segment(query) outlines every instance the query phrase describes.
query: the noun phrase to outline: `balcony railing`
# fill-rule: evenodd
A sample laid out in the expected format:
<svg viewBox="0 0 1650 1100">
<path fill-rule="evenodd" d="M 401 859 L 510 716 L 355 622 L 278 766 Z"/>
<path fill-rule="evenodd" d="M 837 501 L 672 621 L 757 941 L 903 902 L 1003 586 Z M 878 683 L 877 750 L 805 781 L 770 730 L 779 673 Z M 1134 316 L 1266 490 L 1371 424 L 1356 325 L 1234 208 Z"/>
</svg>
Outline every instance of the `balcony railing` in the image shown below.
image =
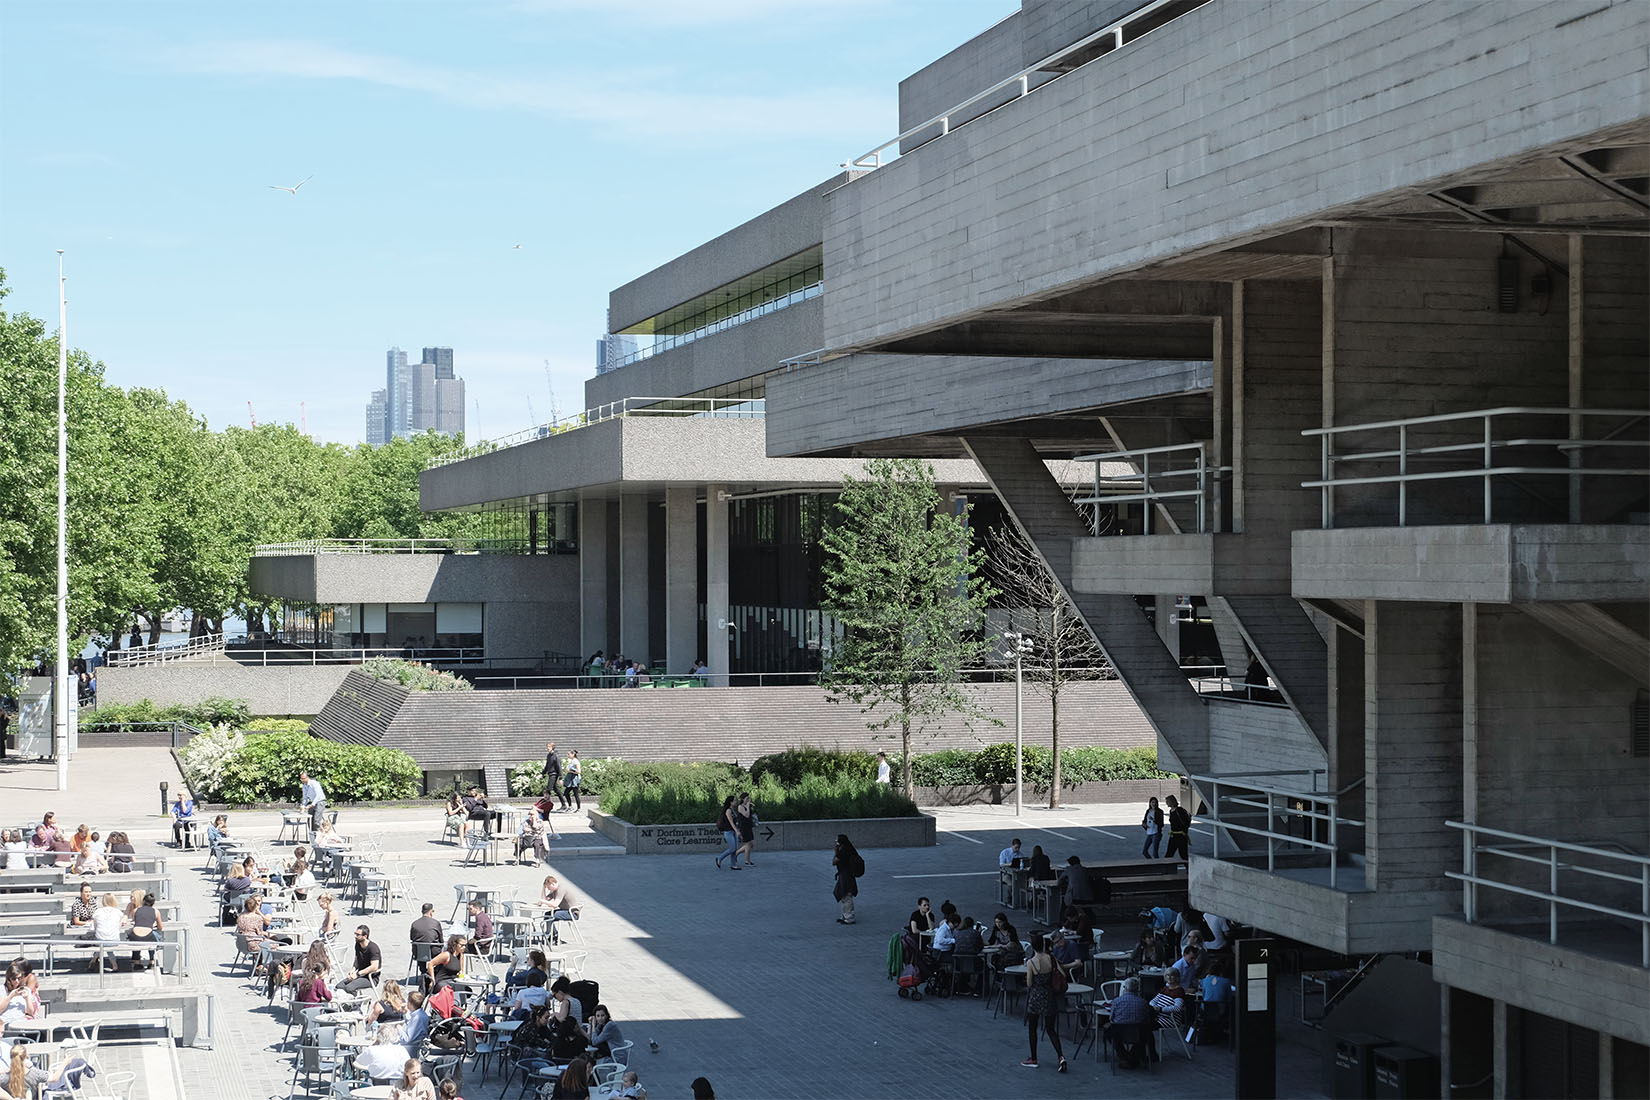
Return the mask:
<svg viewBox="0 0 1650 1100">
<path fill-rule="evenodd" d="M 257 545 L 254 551 L 254 557 L 305 556 L 319 554 L 440 554 L 523 553 L 530 547 L 526 539 L 511 538 L 507 539 L 319 539 Z"/>
<path fill-rule="evenodd" d="M 225 635 L 221 633 L 202 636 L 175 643 L 159 643 L 117 650 L 108 650 L 105 660 L 108 667 L 133 667 L 157 665 L 222 652 L 225 646 Z"/>
<path fill-rule="evenodd" d="M 850 171 L 867 171 L 882 167 L 890 150 L 897 156 L 899 147 L 907 140 L 932 131 L 928 138 L 937 138 L 1001 105 L 993 102 L 987 109 L 970 114 L 970 109 L 999 98 L 1006 92 L 1012 93 L 1007 102 L 1023 97 L 1043 86 L 1030 81 L 1047 77 L 1051 71 L 1069 70 L 1108 56 L 1172 19 L 1201 6 L 1210 0 L 1153 0 L 1142 5 L 1115 22 L 1057 51 L 926 121 L 917 125 L 842 165 Z"/>
<path fill-rule="evenodd" d="M 654 336 L 652 343 L 616 359 L 600 372 L 604 374 L 641 360 L 747 323 L 777 311 L 818 296 L 822 293 L 823 283 L 816 282 L 686 332 Z"/>
<path fill-rule="evenodd" d="M 1476 480 L 1482 483 L 1482 523 L 1494 523 L 1493 487 L 1498 479 L 1532 476 L 1563 478 L 1568 489 L 1568 523 L 1581 523 L 1583 485 L 1603 479 L 1650 477 L 1644 458 L 1650 451 L 1650 440 L 1615 435 L 1646 420 L 1650 413 L 1643 409 L 1597 409 L 1550 407 L 1503 407 L 1491 409 L 1305 430 L 1302 435 L 1321 439 L 1321 478 L 1302 482 L 1303 487 L 1320 489 L 1323 529 L 1335 527 L 1335 489 L 1347 486 L 1397 485 L 1397 526 L 1408 525 L 1410 486 L 1421 482 Z M 1336 447 L 1354 436 L 1365 437 L 1357 444 L 1369 448 L 1368 437 L 1376 439 L 1372 449 L 1339 452 Z M 1593 438 L 1582 435 L 1585 424 L 1621 421 L 1610 432 L 1600 429 Z M 1470 429 L 1471 439 L 1449 439 L 1448 425 Z M 1527 426 L 1531 420 L 1555 425 L 1553 431 L 1531 434 Z M 1375 472 L 1353 474 L 1340 472 L 1351 465 Z M 1507 430 L 1504 422 L 1515 417 L 1519 423 Z"/>
<path fill-rule="evenodd" d="M 1632 852 L 1618 851 L 1494 829 L 1458 821 L 1447 821 L 1446 826 L 1463 831 L 1463 872 L 1448 872 L 1448 877 L 1464 883 L 1463 916 L 1468 923 L 1479 922 L 1478 889 L 1485 888 L 1546 902 L 1549 943 L 1559 943 L 1559 912 L 1561 907 L 1612 917 L 1638 926 L 1640 934 L 1641 967 L 1650 968 L 1650 858 Z M 1636 909 L 1606 905 L 1582 896 L 1584 884 L 1597 888 L 1600 883 L 1617 883 L 1638 888 L 1640 902 Z M 1483 864 L 1497 860 L 1546 869 L 1546 889 L 1536 888 L 1511 881 L 1511 876 L 1497 877 Z"/>
<path fill-rule="evenodd" d="M 644 416 L 725 419 L 761 419 L 765 417 L 765 398 L 732 398 L 629 397 L 589 409 L 578 416 L 555 424 L 543 424 L 457 451 L 433 457 L 427 463 L 427 468 L 435 468 L 470 458 L 586 427 L 603 421 Z"/>
<path fill-rule="evenodd" d="M 1143 501 L 1143 533 L 1152 534 L 1154 511 L 1170 502 L 1192 500 L 1195 513 L 1195 534 L 1208 533 L 1219 510 L 1215 493 L 1221 478 L 1230 474 L 1231 467 L 1214 465 L 1209 459 L 1209 443 L 1196 443 L 1106 452 L 1079 456 L 1073 461 L 1094 463 L 1094 496 L 1074 498 L 1073 503 L 1094 505 L 1094 534 L 1100 535 L 1105 515 L 1101 506 Z"/>
<path fill-rule="evenodd" d="M 1213 827 L 1213 858 L 1222 859 L 1221 838 L 1224 831 L 1264 838 L 1267 870 L 1275 873 L 1280 857 L 1294 865 L 1301 856 L 1327 861 L 1329 887 L 1337 889 L 1337 868 L 1343 855 L 1357 853 L 1342 850 L 1346 829 L 1362 829 L 1364 821 L 1341 815 L 1339 795 L 1270 783 L 1263 780 L 1307 776 L 1314 789 L 1321 771 L 1304 771 L 1189 777 L 1206 795 L 1207 803 L 1201 821 Z M 1249 854 L 1240 850 L 1227 857 Z"/>
</svg>

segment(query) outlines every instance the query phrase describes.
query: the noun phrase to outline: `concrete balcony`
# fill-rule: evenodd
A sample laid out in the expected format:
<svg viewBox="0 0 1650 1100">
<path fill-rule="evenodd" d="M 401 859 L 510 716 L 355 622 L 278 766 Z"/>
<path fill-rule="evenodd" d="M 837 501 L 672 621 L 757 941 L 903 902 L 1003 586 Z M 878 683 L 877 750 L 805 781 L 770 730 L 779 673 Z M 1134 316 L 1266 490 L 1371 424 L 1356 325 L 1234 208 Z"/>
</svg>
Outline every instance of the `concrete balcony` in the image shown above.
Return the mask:
<svg viewBox="0 0 1650 1100">
<path fill-rule="evenodd" d="M 1641 600 L 1650 583 L 1650 527 L 1635 525 L 1550 524 L 1465 524 L 1422 527 L 1392 527 L 1294 531 L 1291 544 L 1292 595 L 1299 599 L 1397 600 L 1500 603 L 1549 602 L 1600 602 Z"/>
<path fill-rule="evenodd" d="M 1285 590 L 1290 583 L 1287 554 L 1280 539 L 1241 534 L 1161 534 L 1155 535 L 1079 538 L 1072 541 L 1072 587 L 1079 592 L 1138 594 L 1173 592 L 1208 596 L 1275 595 Z"/>
</svg>

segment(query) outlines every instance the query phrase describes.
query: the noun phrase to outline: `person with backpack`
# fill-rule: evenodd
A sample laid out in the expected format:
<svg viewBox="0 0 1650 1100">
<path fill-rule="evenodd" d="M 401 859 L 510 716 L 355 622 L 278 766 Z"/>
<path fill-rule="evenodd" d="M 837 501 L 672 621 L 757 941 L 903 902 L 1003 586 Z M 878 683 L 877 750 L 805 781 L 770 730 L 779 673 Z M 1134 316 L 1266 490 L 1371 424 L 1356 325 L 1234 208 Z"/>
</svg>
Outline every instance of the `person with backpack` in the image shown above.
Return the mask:
<svg viewBox="0 0 1650 1100">
<path fill-rule="evenodd" d="M 1030 1068 L 1037 1068 L 1038 1029 L 1040 1022 L 1052 1042 L 1058 1061 L 1058 1072 L 1065 1073 L 1068 1069 L 1058 1030 L 1058 1017 L 1064 993 L 1068 984 L 1065 972 L 1049 954 L 1043 933 L 1033 933 L 1031 940 L 1032 956 L 1025 965 L 1027 996 L 1026 1016 L 1030 1049 L 1029 1056 L 1020 1065 Z"/>
<path fill-rule="evenodd" d="M 1170 795 L 1165 799 L 1169 808 L 1168 821 L 1168 843 L 1163 857 L 1167 859 L 1175 859 L 1177 851 L 1180 859 L 1189 859 L 1189 831 L 1192 817 L 1187 810 L 1181 806 L 1174 795 Z"/>
<path fill-rule="evenodd" d="M 833 895 L 840 904 L 841 912 L 836 923 L 848 925 L 856 923 L 854 899 L 857 895 L 857 879 L 865 874 L 865 863 L 846 834 L 838 834 L 831 863 L 835 869 L 835 877 Z"/>
</svg>

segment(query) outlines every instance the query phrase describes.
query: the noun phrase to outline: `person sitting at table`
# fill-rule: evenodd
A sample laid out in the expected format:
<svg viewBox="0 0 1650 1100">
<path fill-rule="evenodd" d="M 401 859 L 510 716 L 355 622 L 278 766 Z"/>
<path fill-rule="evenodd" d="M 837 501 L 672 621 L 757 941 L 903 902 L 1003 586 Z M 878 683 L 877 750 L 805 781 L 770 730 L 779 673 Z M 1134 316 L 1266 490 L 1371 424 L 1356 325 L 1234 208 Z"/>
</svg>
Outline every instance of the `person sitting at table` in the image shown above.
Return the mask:
<svg viewBox="0 0 1650 1100">
<path fill-rule="evenodd" d="M 1034 881 L 1045 881 L 1055 877 L 1049 857 L 1044 852 L 1040 845 L 1035 845 L 1033 850 L 1030 862 L 1030 879 Z"/>
<path fill-rule="evenodd" d="M 270 960 L 275 942 L 268 932 L 272 918 L 261 911 L 261 905 L 257 896 L 247 895 L 242 903 L 242 910 L 236 920 L 236 931 L 258 955 L 257 969 L 262 970 Z"/>
<path fill-rule="evenodd" d="M 309 850 L 303 845 L 297 845 L 293 850 L 292 854 L 293 858 L 283 863 L 280 868 L 283 879 L 289 879 L 296 874 L 297 866 L 300 862 L 308 864 L 309 860 Z"/>
<path fill-rule="evenodd" d="M 409 939 L 416 949 L 417 944 L 440 944 L 444 936 L 444 929 L 439 919 L 434 916 L 434 903 L 424 902 L 421 907 L 421 915 L 410 924 Z"/>
<path fill-rule="evenodd" d="M 551 1100 L 588 1100 L 595 1085 L 591 1061 L 586 1057 L 581 1055 L 573 1058 L 555 1083 L 551 1095 Z"/>
<path fill-rule="evenodd" d="M 613 1093 L 615 1100 L 646 1100 L 646 1090 L 640 1086 L 638 1074 L 635 1070 L 626 1070 L 621 1076 L 617 1092 Z"/>
<path fill-rule="evenodd" d="M 91 838 L 91 830 L 87 824 L 81 822 L 69 840 L 69 849 L 77 855 Z"/>
<path fill-rule="evenodd" d="M 353 966 L 341 986 L 346 992 L 355 993 L 371 987 L 382 971 L 382 949 L 370 939 L 370 927 L 362 924 L 355 929 Z"/>
<path fill-rule="evenodd" d="M 406 997 L 407 1014 L 401 1030 L 400 1041 L 411 1049 L 417 1049 L 428 1035 L 430 1024 L 430 1016 L 425 1004 L 425 996 L 422 991 L 414 990 Z"/>
<path fill-rule="evenodd" d="M 468 821 L 481 821 L 486 823 L 484 827 L 486 834 L 490 839 L 495 830 L 495 820 L 502 820 L 502 812 L 494 810 L 490 807 L 486 798 L 477 786 L 471 786 L 463 799 Z"/>
<path fill-rule="evenodd" d="M 367 1011 L 366 1023 L 370 1026 L 377 1024 L 402 1023 L 408 1015 L 408 1002 L 400 984 L 394 978 L 386 978 L 380 990 L 380 997 L 375 1000 Z"/>
<path fill-rule="evenodd" d="M 555 926 L 557 922 L 574 920 L 573 911 L 575 907 L 574 895 L 560 882 L 558 876 L 551 874 L 544 879 L 541 891 L 541 900 L 546 908 L 552 943 L 559 943 L 559 935 Z"/>
<path fill-rule="evenodd" d="M 9 1072 L 4 1088 L 0 1088 L 0 1095 L 23 1100 L 32 1095 L 54 1097 L 79 1092 L 83 1078 L 95 1077 L 95 1071 L 83 1057 L 71 1057 L 50 1072 L 30 1061 L 27 1042 L 19 1041 L 10 1045 Z M 44 1046 L 41 1053 L 49 1053 L 51 1046 Z"/>
<path fill-rule="evenodd" d="M 548 985 L 549 979 L 549 966 L 547 957 L 543 951 L 533 947 L 526 952 L 526 966 L 520 969 L 512 969 L 507 972 L 505 980 L 506 987 L 517 987 L 530 984 L 531 977 L 536 973 L 542 980 L 542 984 Z"/>
<path fill-rule="evenodd" d="M 122 830 L 110 834 L 106 853 L 109 870 L 114 873 L 132 873 L 135 869 L 135 850 L 127 833 Z"/>
<path fill-rule="evenodd" d="M 423 1075 L 421 1063 L 417 1058 L 407 1058 L 404 1064 L 399 1082 L 390 1088 L 390 1100 L 438 1100 L 432 1081 Z"/>
<path fill-rule="evenodd" d="M 466 809 L 460 792 L 455 788 L 448 795 L 443 811 L 444 818 L 448 827 L 456 830 L 461 841 L 467 831 L 468 823 L 468 813 Z"/>
<path fill-rule="evenodd" d="M 548 1026 L 551 1038 L 550 1048 L 552 1060 L 563 1064 L 580 1055 L 586 1049 L 588 1037 L 583 1030 L 578 1017 L 578 1001 L 573 1001 L 570 1006 L 563 999 L 559 998 L 551 1002 Z"/>
<path fill-rule="evenodd" d="M 289 882 L 294 898 L 300 901 L 307 900 L 309 892 L 318 888 L 319 884 L 306 861 L 300 858 L 295 862 Z"/>
<path fill-rule="evenodd" d="M 468 923 L 472 933 L 468 946 L 472 950 L 482 955 L 490 954 L 496 933 L 492 919 L 481 902 L 472 899 L 467 905 L 469 917 Z"/>
<path fill-rule="evenodd" d="M 547 1001 L 530 1012 L 526 1020 L 516 1032 L 515 1043 L 523 1051 L 543 1051 L 547 1055 L 554 1041 L 554 1030 L 552 1026 L 553 1003 Z"/>
<path fill-rule="evenodd" d="M 551 1006 L 557 1016 L 566 1016 L 571 1018 L 575 1024 L 582 1024 L 583 1006 L 579 1000 L 571 996 L 571 982 L 564 974 L 557 977 L 551 986 L 552 1001 Z"/>
<path fill-rule="evenodd" d="M 547 858 L 547 835 L 546 824 L 536 808 L 529 808 L 525 815 L 515 842 L 515 858 L 521 862 L 525 853 L 531 851 L 534 857 L 533 862 L 544 862 Z"/>
<path fill-rule="evenodd" d="M 922 933 L 932 931 L 936 928 L 937 918 L 931 909 L 929 897 L 924 896 L 917 899 L 917 906 L 908 919 L 908 929 L 912 934 L 920 937 Z"/>
<path fill-rule="evenodd" d="M 138 898 L 139 904 L 130 917 L 130 927 L 126 938 L 135 944 L 154 944 L 164 929 L 164 923 L 155 909 L 156 896 L 151 892 L 133 890 L 133 895 Z M 140 951 L 134 950 L 132 954 L 132 965 L 134 972 L 142 965 L 145 969 L 154 967 L 157 952 L 152 949 L 148 952 L 147 963 L 142 959 Z"/>
<path fill-rule="evenodd" d="M 1231 924 L 1227 919 L 1216 914 L 1207 912 L 1203 914 L 1204 923 L 1210 933 L 1210 937 L 1207 941 L 1205 947 L 1212 952 L 1220 952 L 1227 949 L 1231 936 Z"/>
<path fill-rule="evenodd" d="M 207 842 L 210 850 L 216 852 L 217 848 L 231 841 L 226 814 L 217 814 L 207 829 Z"/>
<path fill-rule="evenodd" d="M 1203 936 L 1194 930 L 1188 937 L 1185 947 L 1195 951 L 1196 976 L 1200 978 L 1208 973 L 1212 957 L 1205 945 Z"/>
<path fill-rule="evenodd" d="M 5 830 L 3 845 L 5 856 L 4 866 L 8 868 L 25 868 L 27 864 L 27 846 L 19 830 Z"/>
<path fill-rule="evenodd" d="M 973 917 L 964 916 L 955 932 L 954 959 L 979 958 L 984 946 L 983 937 Z M 953 993 L 970 993 L 973 987 L 966 975 L 958 975 Z"/>
<path fill-rule="evenodd" d="M 124 912 L 113 893 L 105 893 L 102 897 L 102 905 L 93 913 L 91 938 L 104 945 L 113 945 L 119 942 L 126 921 Z M 98 951 L 89 969 L 102 969 L 105 952 Z M 120 967 L 119 962 L 111 957 L 108 968 L 118 971 Z"/>
<path fill-rule="evenodd" d="M 1160 941 L 1152 927 L 1148 926 L 1142 929 L 1139 939 L 1132 955 L 1132 961 L 1137 968 L 1154 967 L 1161 967 L 1166 961 Z"/>
<path fill-rule="evenodd" d="M 444 950 L 432 957 L 426 965 L 426 970 L 430 983 L 431 992 L 436 993 L 452 985 L 453 981 L 462 973 L 465 953 L 467 944 L 465 938 L 455 934 L 448 937 Z"/>
<path fill-rule="evenodd" d="M 1077 943 L 1060 929 L 1049 933 L 1048 942 L 1049 953 L 1056 963 L 1068 971 L 1079 962 L 1080 953 Z"/>
<path fill-rule="evenodd" d="M 14 1025 L 42 1018 L 45 1012 L 39 996 L 38 981 L 31 963 L 20 959 L 8 965 L 4 982 L 4 993 L 0 997 L 0 1028 L 9 1028 Z"/>
<path fill-rule="evenodd" d="M 1184 989 L 1194 988 L 1198 976 L 1199 948 L 1189 945 L 1183 951 L 1180 959 L 1170 965 L 1170 972 L 1176 975 L 1178 984 Z"/>
<path fill-rule="evenodd" d="M 325 969 L 319 964 L 307 967 L 304 980 L 300 983 L 294 999 L 299 1004 L 310 1004 L 331 1003 L 333 996 L 325 981 Z"/>
<path fill-rule="evenodd" d="M 1179 1029 L 1183 1026 L 1184 1010 L 1189 991 L 1182 985 L 1178 972 L 1171 968 L 1164 976 L 1164 988 L 1148 1002 L 1157 1013 L 1158 1026 Z"/>
<path fill-rule="evenodd" d="M 355 1067 L 376 1083 L 389 1083 L 402 1074 L 409 1059 L 407 1048 L 395 1042 L 394 1028 L 379 1028 L 372 1046 L 365 1047 L 355 1059 Z"/>
<path fill-rule="evenodd" d="M 1121 991 L 1112 1001 L 1110 1007 L 1110 1027 L 1137 1025 L 1143 1030 L 1145 1035 L 1142 1047 L 1136 1050 L 1126 1049 L 1120 1046 L 1117 1052 L 1120 1066 L 1133 1069 L 1144 1061 L 1155 1058 L 1155 1040 L 1156 1014 L 1148 1001 L 1140 995 L 1140 981 L 1138 977 L 1130 977 L 1124 980 Z"/>
<path fill-rule="evenodd" d="M 335 899 L 331 893 L 323 892 L 316 898 L 321 915 L 320 923 L 316 930 L 316 937 L 329 942 L 335 938 L 339 930 L 341 919 L 335 905 Z"/>
<path fill-rule="evenodd" d="M 1092 904 L 1095 900 L 1094 889 L 1089 872 L 1082 864 L 1079 856 L 1071 855 L 1058 877 L 1063 887 L 1063 897 L 1065 902 L 1072 905 Z"/>
<path fill-rule="evenodd" d="M 991 966 L 995 969 L 1000 970 L 1008 966 L 1018 965 L 1024 961 L 1024 949 L 1016 929 L 1006 914 L 1000 911 L 994 918 L 993 926 L 986 940 L 986 946 L 1001 949 L 990 952 L 988 957 Z"/>
<path fill-rule="evenodd" d="M 172 808 L 174 847 L 182 849 L 187 839 L 192 836 L 197 819 L 194 802 L 186 790 L 181 789 L 175 794 Z"/>
<path fill-rule="evenodd" d="M 91 883 L 81 882 L 78 897 L 69 909 L 69 922 L 71 929 L 85 929 L 89 927 L 96 909 Z"/>
<path fill-rule="evenodd" d="M 1062 927 L 1067 933 L 1067 938 L 1075 940 L 1079 946 L 1094 946 L 1094 932 L 1093 925 L 1088 909 L 1075 905 L 1066 905 L 1062 917 Z"/>
<path fill-rule="evenodd" d="M 956 924 L 960 919 L 955 913 L 944 917 L 936 926 L 931 948 L 932 953 L 943 962 L 949 962 L 954 952 Z"/>
<path fill-rule="evenodd" d="M 51 859 L 51 865 L 64 868 L 70 867 L 75 861 L 76 856 L 66 838 L 59 836 L 51 841 L 49 851 Z"/>
<path fill-rule="evenodd" d="M 623 1042 L 622 1034 L 618 1026 L 612 1021 L 609 1011 L 605 1005 L 598 1004 L 593 1010 L 590 1021 L 582 1026 L 587 1038 L 589 1052 L 594 1061 L 604 1061 L 610 1059 L 612 1047 Z"/>
<path fill-rule="evenodd" d="M 226 900 L 232 906 L 241 904 L 241 899 L 254 892 L 257 884 L 245 861 L 232 864 L 223 885 L 223 893 Z"/>
<path fill-rule="evenodd" d="M 334 828 L 330 819 L 324 819 L 319 830 L 313 838 L 313 846 L 318 849 L 348 847 L 349 839 Z"/>
<path fill-rule="evenodd" d="M 524 984 L 511 1002 L 511 1018 L 525 1021 L 532 1016 L 537 1009 L 549 1003 L 551 996 L 546 984 L 546 975 L 536 970 L 530 970 L 526 972 Z"/>
<path fill-rule="evenodd" d="M 999 854 L 999 866 L 1006 867 L 1019 866 L 1022 859 L 1022 838 L 1016 837 L 1011 840 L 1009 847 L 1004 848 Z"/>
</svg>

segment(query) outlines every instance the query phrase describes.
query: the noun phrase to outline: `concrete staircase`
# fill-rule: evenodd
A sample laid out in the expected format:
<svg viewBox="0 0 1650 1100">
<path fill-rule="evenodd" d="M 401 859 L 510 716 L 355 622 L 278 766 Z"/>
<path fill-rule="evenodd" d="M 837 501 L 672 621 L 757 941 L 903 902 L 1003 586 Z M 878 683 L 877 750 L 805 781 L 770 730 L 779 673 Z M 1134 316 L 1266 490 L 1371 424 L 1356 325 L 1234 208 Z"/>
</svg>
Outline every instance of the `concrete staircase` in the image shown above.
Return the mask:
<svg viewBox="0 0 1650 1100">
<path fill-rule="evenodd" d="M 1300 603 L 1287 595 L 1275 596 L 1237 596 L 1221 598 L 1251 649 L 1257 654 L 1279 691 L 1322 747 L 1328 748 L 1328 702 L 1327 645 Z M 1242 675 L 1243 665 L 1230 666 L 1235 677 Z"/>
<path fill-rule="evenodd" d="M 1070 590 L 1072 540 L 1090 533 L 1029 440 L 994 436 L 965 436 L 962 441 L 1003 503 L 1058 580 L 1100 644 L 1121 679 L 1183 771 L 1199 772 L 1208 768 L 1208 711 L 1132 596 L 1079 593 Z"/>
</svg>

